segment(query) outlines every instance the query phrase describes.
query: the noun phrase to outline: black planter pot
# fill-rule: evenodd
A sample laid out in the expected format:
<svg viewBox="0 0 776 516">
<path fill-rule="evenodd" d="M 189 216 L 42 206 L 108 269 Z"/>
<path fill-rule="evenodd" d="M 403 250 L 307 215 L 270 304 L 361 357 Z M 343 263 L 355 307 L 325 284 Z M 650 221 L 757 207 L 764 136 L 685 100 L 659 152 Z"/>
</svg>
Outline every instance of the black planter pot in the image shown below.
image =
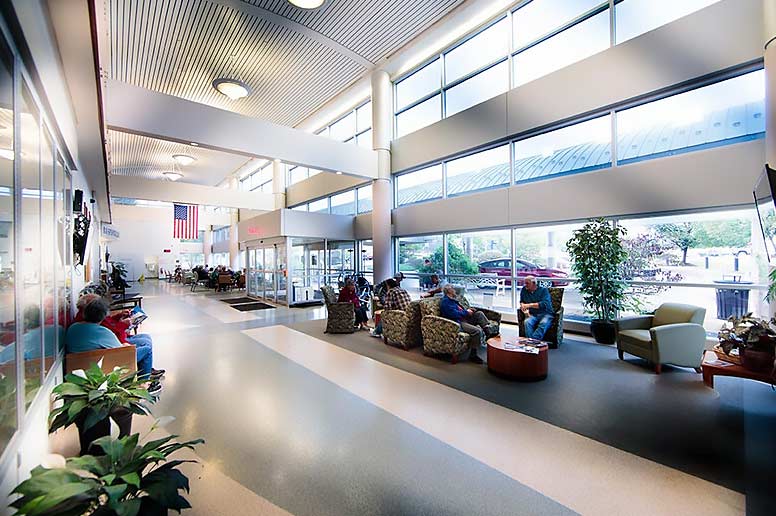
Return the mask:
<svg viewBox="0 0 776 516">
<path fill-rule="evenodd" d="M 593 319 L 590 325 L 591 333 L 598 344 L 613 344 L 616 339 L 616 335 L 615 326 L 613 322 L 602 319 Z"/>
<path fill-rule="evenodd" d="M 769 372 L 774 370 L 774 354 L 768 351 L 757 350 L 750 348 L 741 348 L 740 351 L 741 363 L 744 368 L 754 372 Z"/>
<path fill-rule="evenodd" d="M 119 429 L 119 437 L 125 437 L 131 434 L 132 413 L 124 409 L 117 409 L 109 417 L 99 421 L 93 426 L 87 430 L 84 429 L 85 419 L 85 415 L 76 419 L 76 424 L 79 433 L 80 453 L 81 456 L 88 454 L 95 455 L 104 455 L 103 450 L 98 446 L 91 446 L 94 441 L 102 437 L 110 435 L 110 419 L 113 419 Z"/>
</svg>

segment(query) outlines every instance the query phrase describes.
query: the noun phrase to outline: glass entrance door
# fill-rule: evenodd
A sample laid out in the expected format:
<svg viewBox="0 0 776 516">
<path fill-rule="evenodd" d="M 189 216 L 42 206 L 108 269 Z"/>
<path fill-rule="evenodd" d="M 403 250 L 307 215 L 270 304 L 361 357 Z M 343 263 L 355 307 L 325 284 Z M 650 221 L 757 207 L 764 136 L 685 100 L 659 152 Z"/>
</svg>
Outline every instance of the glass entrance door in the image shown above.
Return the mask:
<svg viewBox="0 0 776 516">
<path fill-rule="evenodd" d="M 286 244 L 277 244 L 270 247 L 249 248 L 247 252 L 248 264 L 248 295 L 264 299 L 272 302 L 281 303 L 287 303 L 286 280 L 285 274 L 287 265 L 286 260 Z"/>
</svg>

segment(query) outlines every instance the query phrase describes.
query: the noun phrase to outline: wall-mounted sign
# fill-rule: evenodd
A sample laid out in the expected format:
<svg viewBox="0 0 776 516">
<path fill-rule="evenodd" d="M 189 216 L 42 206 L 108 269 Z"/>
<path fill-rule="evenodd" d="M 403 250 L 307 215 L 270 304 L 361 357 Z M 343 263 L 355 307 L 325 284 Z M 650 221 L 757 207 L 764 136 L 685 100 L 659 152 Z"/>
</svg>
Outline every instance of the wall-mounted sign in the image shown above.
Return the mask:
<svg viewBox="0 0 776 516">
<path fill-rule="evenodd" d="M 109 224 L 103 223 L 102 222 L 101 227 L 102 236 L 107 238 L 118 239 L 120 238 L 120 232 Z"/>
</svg>

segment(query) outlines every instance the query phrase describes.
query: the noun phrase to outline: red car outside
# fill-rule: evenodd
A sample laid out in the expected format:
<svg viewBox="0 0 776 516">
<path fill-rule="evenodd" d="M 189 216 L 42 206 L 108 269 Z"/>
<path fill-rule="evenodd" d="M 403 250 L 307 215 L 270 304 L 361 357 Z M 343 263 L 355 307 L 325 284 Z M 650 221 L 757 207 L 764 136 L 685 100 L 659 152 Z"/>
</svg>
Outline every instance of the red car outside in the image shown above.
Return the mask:
<svg viewBox="0 0 776 516">
<path fill-rule="evenodd" d="M 522 278 L 529 276 L 534 276 L 538 278 L 552 278 L 554 279 L 539 279 L 538 282 L 541 286 L 549 287 L 550 286 L 558 287 L 567 286 L 570 282 L 563 280 L 569 276 L 565 271 L 557 269 L 540 267 L 539 265 L 520 259 L 515 259 L 515 274 L 517 278 L 517 283 L 520 287 L 523 283 Z M 512 276 L 510 259 L 495 259 L 482 262 L 478 265 L 480 274 L 495 274 L 502 277 L 508 277 Z M 506 285 L 511 285 L 511 279 L 506 279 Z M 564 279 L 556 279 L 553 278 L 562 278 Z"/>
</svg>

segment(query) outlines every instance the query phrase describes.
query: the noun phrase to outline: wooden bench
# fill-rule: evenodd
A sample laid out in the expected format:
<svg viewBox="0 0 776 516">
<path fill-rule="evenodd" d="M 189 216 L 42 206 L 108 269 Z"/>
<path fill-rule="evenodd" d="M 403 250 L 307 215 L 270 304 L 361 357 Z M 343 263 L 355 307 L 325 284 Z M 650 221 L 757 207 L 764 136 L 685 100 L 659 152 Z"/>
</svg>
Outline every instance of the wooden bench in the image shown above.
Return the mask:
<svg viewBox="0 0 776 516">
<path fill-rule="evenodd" d="M 66 354 L 64 364 L 66 375 L 77 369 L 87 369 L 93 364 L 98 362 L 102 358 L 102 371 L 109 374 L 116 366 L 126 368 L 133 372 L 137 371 L 136 352 L 135 346 L 131 345 L 124 345 L 118 348 L 102 349 L 83 352 Z"/>
</svg>

